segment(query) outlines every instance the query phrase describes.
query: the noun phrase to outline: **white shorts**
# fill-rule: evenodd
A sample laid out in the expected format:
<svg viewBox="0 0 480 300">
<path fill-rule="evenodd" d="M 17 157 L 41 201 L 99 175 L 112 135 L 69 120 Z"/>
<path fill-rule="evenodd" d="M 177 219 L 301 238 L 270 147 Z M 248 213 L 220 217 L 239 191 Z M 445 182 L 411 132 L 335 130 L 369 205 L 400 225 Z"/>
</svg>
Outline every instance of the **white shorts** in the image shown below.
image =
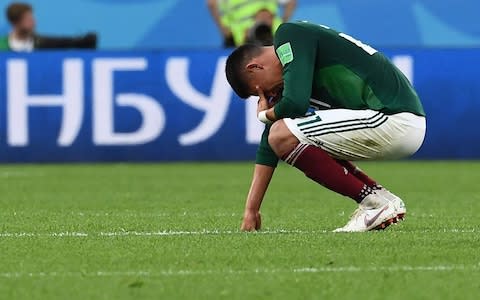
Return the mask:
<svg viewBox="0 0 480 300">
<path fill-rule="evenodd" d="M 415 153 L 423 143 L 426 129 L 426 118 L 406 112 L 392 115 L 387 115 L 377 111 L 368 110 L 331 109 L 315 111 L 312 115 L 305 117 L 292 119 L 288 118 L 283 119 L 292 134 L 296 136 L 300 142 L 320 147 L 329 153 L 335 158 L 346 160 L 362 160 L 395 159 L 409 156 Z"/>
</svg>

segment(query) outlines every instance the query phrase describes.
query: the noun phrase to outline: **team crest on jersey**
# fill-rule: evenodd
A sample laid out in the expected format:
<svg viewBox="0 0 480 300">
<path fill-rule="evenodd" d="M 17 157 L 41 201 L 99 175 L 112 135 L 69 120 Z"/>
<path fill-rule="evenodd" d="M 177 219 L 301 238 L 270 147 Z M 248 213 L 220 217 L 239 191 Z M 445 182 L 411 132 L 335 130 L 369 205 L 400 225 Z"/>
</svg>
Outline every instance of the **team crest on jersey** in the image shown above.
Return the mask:
<svg viewBox="0 0 480 300">
<path fill-rule="evenodd" d="M 276 52 L 279 58 L 282 65 L 283 66 L 293 61 L 294 57 L 290 42 L 288 42 L 283 44 L 276 49 Z"/>
</svg>

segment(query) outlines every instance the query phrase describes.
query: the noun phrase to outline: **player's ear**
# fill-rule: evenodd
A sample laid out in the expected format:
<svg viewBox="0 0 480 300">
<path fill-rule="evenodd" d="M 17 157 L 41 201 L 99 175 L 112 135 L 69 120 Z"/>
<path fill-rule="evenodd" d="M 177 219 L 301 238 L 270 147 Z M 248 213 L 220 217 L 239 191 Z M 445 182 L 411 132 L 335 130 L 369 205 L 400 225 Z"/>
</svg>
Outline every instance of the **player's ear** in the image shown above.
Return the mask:
<svg viewBox="0 0 480 300">
<path fill-rule="evenodd" d="M 257 71 L 259 70 L 263 70 L 264 68 L 263 66 L 255 62 L 250 62 L 252 63 L 247 64 L 246 69 L 251 72 Z"/>
</svg>

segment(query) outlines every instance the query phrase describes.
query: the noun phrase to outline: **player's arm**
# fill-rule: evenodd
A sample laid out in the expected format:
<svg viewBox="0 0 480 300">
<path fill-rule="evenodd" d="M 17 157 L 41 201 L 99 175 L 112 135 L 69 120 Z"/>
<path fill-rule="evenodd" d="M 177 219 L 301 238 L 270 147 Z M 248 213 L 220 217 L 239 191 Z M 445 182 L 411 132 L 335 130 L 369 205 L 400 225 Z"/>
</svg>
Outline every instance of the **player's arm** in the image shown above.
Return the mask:
<svg viewBox="0 0 480 300">
<path fill-rule="evenodd" d="M 246 202 L 244 217 L 241 227 L 242 230 L 247 231 L 251 231 L 260 229 L 261 223 L 260 208 L 265 194 L 267 190 L 275 169 L 278 163 L 278 158 L 271 148 L 268 143 L 268 138 L 270 126 L 266 126 L 261 139 L 256 155 L 256 162 L 252 179 Z"/>
<path fill-rule="evenodd" d="M 246 231 L 250 231 L 259 230 L 261 227 L 261 221 L 260 208 L 265 194 L 267 190 L 275 169 L 274 167 L 259 164 L 255 164 L 254 172 L 250 188 L 247 197 L 243 221 L 241 226 L 241 230 Z"/>
<path fill-rule="evenodd" d="M 294 118 L 302 116 L 306 113 L 310 105 L 309 102 L 311 94 L 317 51 L 317 41 L 302 27 L 293 23 L 287 23 L 281 25 L 277 31 L 275 37 L 275 49 L 280 61 L 283 66 L 283 73 L 284 87 L 281 99 L 273 108 L 266 110 L 266 116 L 270 121 L 274 121 L 285 118 Z M 262 101 L 266 104 L 266 98 Z M 258 93 L 261 99 L 262 94 Z"/>
<path fill-rule="evenodd" d="M 223 24 L 222 19 L 218 5 L 218 1 L 216 0 L 207 0 L 207 5 L 211 15 L 214 21 L 219 29 L 225 37 L 231 36 L 231 32 L 229 28 Z"/>
<path fill-rule="evenodd" d="M 283 22 L 285 22 L 289 21 L 295 9 L 297 2 L 296 0 L 289 0 L 285 3 L 284 7 L 284 11 L 282 19 Z"/>
</svg>

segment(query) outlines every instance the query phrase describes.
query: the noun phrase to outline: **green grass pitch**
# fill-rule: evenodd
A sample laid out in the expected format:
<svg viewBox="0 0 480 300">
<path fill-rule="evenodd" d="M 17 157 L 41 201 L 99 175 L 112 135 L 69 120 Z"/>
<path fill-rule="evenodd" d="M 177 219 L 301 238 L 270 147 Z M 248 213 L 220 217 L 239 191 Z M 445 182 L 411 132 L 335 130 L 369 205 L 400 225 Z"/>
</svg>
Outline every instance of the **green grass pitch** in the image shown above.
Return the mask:
<svg viewBox="0 0 480 300">
<path fill-rule="evenodd" d="M 382 162 L 361 164 L 364 170 L 404 199 L 408 208 L 406 221 L 385 231 L 360 234 L 334 234 L 329 231 L 344 224 L 355 207 L 353 201 L 335 194 L 311 182 L 295 169 L 283 165 L 279 167 L 263 206 L 263 231 L 256 233 L 242 233 L 238 230 L 252 170 L 251 163 L 213 164 L 116 164 L 92 165 L 0 165 L 0 299 L 333 299 L 478 299 L 480 292 L 480 162 Z"/>
</svg>

